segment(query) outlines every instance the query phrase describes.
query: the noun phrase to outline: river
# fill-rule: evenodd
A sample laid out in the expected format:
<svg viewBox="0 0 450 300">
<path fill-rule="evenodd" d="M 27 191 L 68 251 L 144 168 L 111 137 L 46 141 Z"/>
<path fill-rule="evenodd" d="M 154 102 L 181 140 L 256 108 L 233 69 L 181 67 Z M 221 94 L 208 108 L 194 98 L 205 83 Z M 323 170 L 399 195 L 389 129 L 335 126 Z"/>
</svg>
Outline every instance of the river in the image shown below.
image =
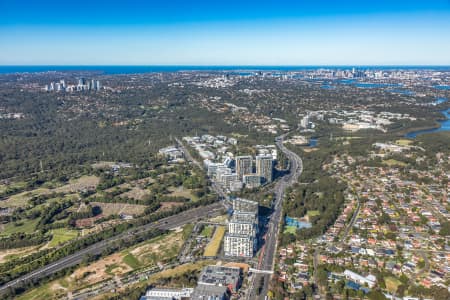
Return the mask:
<svg viewBox="0 0 450 300">
<path fill-rule="evenodd" d="M 450 109 L 447 109 L 440 112 L 446 117 L 446 120 L 439 121 L 441 127 L 437 128 L 427 129 L 423 130 L 415 131 L 408 133 L 405 136 L 408 138 L 416 138 L 417 136 L 418 135 L 427 133 L 431 133 L 443 131 L 450 131 Z"/>
</svg>

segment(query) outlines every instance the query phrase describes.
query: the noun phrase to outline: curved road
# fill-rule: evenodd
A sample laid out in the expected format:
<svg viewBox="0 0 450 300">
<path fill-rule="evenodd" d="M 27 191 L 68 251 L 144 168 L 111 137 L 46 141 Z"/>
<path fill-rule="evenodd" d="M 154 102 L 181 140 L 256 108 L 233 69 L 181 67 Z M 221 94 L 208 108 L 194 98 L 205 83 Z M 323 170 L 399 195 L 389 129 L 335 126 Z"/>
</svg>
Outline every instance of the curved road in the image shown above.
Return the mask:
<svg viewBox="0 0 450 300">
<path fill-rule="evenodd" d="M 288 134 L 284 134 L 275 139 L 276 144 L 282 152 L 286 155 L 289 160 L 289 173 L 280 180 L 277 183 L 274 188 L 275 200 L 272 206 L 273 211 L 268 224 L 264 248 L 264 252 L 259 265 L 258 269 L 266 271 L 273 271 L 274 267 L 274 260 L 276 253 L 279 229 L 279 225 L 281 221 L 282 213 L 282 202 L 286 188 L 297 182 L 299 177 L 303 171 L 303 163 L 301 158 L 295 153 L 286 148 L 283 144 L 283 139 Z M 268 291 L 268 286 L 271 274 L 255 273 L 250 281 L 249 288 L 249 293 L 247 293 L 247 299 L 264 299 Z M 257 291 L 260 287 L 259 285 L 262 276 L 264 279 L 264 283 L 260 292 L 259 297 Z"/>
</svg>

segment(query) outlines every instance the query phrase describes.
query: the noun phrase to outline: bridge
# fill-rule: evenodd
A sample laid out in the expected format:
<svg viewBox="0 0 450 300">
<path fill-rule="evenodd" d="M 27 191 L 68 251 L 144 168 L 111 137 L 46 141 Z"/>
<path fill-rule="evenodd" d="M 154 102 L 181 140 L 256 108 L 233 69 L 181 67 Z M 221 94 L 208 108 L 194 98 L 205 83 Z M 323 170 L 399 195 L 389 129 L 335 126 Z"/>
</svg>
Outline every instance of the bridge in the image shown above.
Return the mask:
<svg viewBox="0 0 450 300">
<path fill-rule="evenodd" d="M 267 274 L 273 274 L 273 271 L 271 270 L 263 270 L 251 268 L 249 268 L 249 273 L 252 272 L 252 273 Z"/>
</svg>

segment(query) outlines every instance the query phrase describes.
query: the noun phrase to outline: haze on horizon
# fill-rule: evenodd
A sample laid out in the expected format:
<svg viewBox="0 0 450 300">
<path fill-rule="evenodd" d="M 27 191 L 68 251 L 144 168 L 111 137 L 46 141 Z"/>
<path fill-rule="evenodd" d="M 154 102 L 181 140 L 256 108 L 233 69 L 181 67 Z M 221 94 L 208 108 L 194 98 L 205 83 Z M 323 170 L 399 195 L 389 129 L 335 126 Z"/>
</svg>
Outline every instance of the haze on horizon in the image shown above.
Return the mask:
<svg viewBox="0 0 450 300">
<path fill-rule="evenodd" d="M 450 65 L 450 0 L 412 1 L 393 1 L 383 0 L 367 3 L 363 1 L 273 1 L 244 1 L 231 0 L 226 2 L 204 1 L 113 1 L 99 0 L 91 3 L 51 1 L 0 1 L 0 65 Z"/>
</svg>

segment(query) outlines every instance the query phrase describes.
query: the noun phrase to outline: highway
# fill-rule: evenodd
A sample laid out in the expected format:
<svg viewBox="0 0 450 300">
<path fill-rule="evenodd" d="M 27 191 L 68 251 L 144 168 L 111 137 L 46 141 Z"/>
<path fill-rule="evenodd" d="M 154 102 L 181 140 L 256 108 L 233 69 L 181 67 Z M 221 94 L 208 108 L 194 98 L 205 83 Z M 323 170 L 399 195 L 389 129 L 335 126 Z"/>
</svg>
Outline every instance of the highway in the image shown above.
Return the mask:
<svg viewBox="0 0 450 300">
<path fill-rule="evenodd" d="M 223 200 L 222 201 L 202 207 L 196 208 L 135 228 L 129 230 L 118 235 L 94 244 L 83 249 L 11 281 L 0 287 L 0 294 L 4 293 L 10 288 L 18 287 L 22 283 L 40 279 L 59 271 L 76 265 L 82 262 L 87 255 L 97 255 L 102 253 L 106 249 L 114 244 L 125 240 L 131 236 L 155 229 L 169 230 L 190 223 L 194 223 L 201 218 L 218 216 L 224 213 L 224 206 L 227 207 Z M 289 168 L 290 172 L 278 181 L 274 187 L 275 199 L 272 205 L 273 211 L 268 226 L 265 243 L 265 251 L 258 268 L 262 270 L 273 270 L 278 238 L 278 232 L 282 214 L 282 202 L 286 188 L 296 182 L 303 170 L 303 166 L 301 158 L 291 151 L 284 147 L 283 142 L 284 135 L 276 138 L 276 143 L 280 150 L 289 158 Z M 256 291 L 254 287 L 254 281 L 259 282 L 261 276 L 264 277 L 264 285 L 261 294 L 262 300 L 267 293 L 270 274 L 258 274 L 253 275 L 251 282 L 252 288 L 250 292 L 251 299 L 256 299 Z M 200 167 L 202 166 L 191 155 L 181 142 L 177 139 L 178 144 L 182 149 L 187 159 Z M 223 192 L 219 187 L 213 186 L 213 190 L 223 196 Z"/>
<path fill-rule="evenodd" d="M 151 230 L 158 229 L 166 230 L 173 229 L 188 223 L 192 223 L 204 217 L 211 217 L 218 216 L 224 213 L 223 203 L 216 203 L 201 207 L 188 210 L 172 216 L 167 217 L 155 222 L 144 225 L 137 228 L 133 228 L 125 232 L 118 235 L 94 244 L 73 254 L 56 261 L 11 281 L 0 287 L 0 294 L 5 293 L 10 288 L 17 287 L 20 283 L 43 278 L 66 268 L 79 264 L 88 255 L 96 255 L 101 254 L 103 250 L 116 243 L 126 239 L 134 235 Z"/>
<path fill-rule="evenodd" d="M 296 154 L 286 148 L 283 144 L 283 140 L 287 133 L 276 138 L 276 144 L 289 160 L 289 173 L 280 179 L 276 184 L 274 188 L 274 192 L 276 196 L 272 206 L 273 211 L 268 222 L 268 229 L 266 235 L 264 247 L 261 259 L 257 269 L 268 271 L 273 271 L 277 247 L 279 228 L 282 215 L 282 202 L 286 188 L 297 182 L 299 177 L 303 171 L 303 163 L 301 158 Z M 268 291 L 268 287 L 271 275 L 262 273 L 254 273 L 249 283 L 249 290 L 247 294 L 247 299 L 264 299 Z M 264 283 L 258 297 L 259 284 L 261 280 L 261 277 L 264 278 Z"/>
</svg>

